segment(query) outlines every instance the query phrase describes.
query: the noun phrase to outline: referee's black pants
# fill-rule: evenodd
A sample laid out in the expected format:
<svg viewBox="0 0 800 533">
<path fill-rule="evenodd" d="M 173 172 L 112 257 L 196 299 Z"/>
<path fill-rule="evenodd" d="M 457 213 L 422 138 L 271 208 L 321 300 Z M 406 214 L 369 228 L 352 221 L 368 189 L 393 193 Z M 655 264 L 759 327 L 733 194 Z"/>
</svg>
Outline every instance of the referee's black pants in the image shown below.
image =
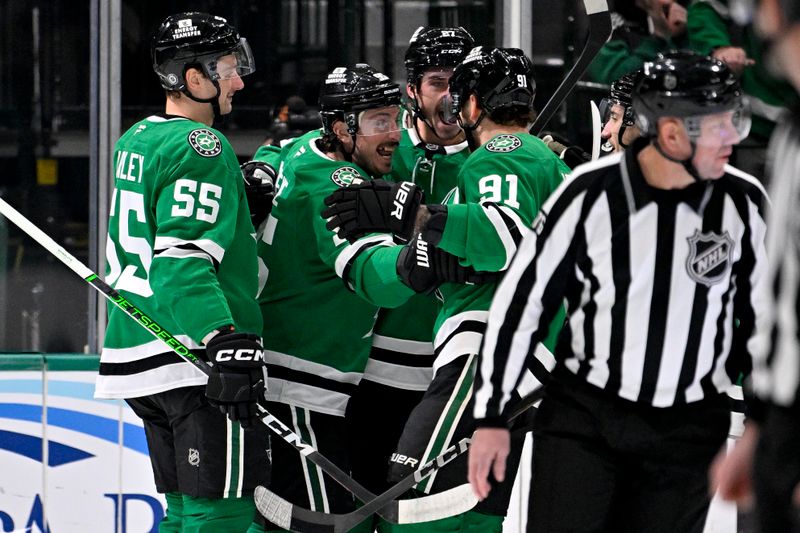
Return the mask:
<svg viewBox="0 0 800 533">
<path fill-rule="evenodd" d="M 759 533 L 781 532 L 786 533 L 800 533 L 800 522 L 797 509 L 793 502 L 794 491 L 800 481 L 800 410 L 796 404 L 791 409 L 771 405 L 761 428 L 753 466 L 753 483 L 756 500 L 755 513 Z"/>
<path fill-rule="evenodd" d="M 657 408 L 624 400 L 587 384 L 561 367 L 554 375 L 534 422 L 534 461 L 527 531 L 534 533 L 580 533 L 597 532 L 620 533 L 702 533 L 709 505 L 708 468 L 713 458 L 725 442 L 729 430 L 730 411 L 725 395 L 693 404 L 668 408 Z"/>
</svg>

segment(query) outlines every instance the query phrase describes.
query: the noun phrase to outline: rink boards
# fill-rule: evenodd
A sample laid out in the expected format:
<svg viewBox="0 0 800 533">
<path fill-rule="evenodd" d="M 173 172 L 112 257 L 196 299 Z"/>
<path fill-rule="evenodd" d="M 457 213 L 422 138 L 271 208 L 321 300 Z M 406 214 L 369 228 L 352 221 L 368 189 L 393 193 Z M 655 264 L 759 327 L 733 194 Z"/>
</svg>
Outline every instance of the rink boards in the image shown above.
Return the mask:
<svg viewBox="0 0 800 533">
<path fill-rule="evenodd" d="M 1 354 L 0 359 L 0 530 L 65 533 L 75 532 L 154 533 L 164 512 L 164 499 L 156 493 L 142 424 L 123 401 L 93 400 L 94 380 L 98 364 L 98 356 L 66 354 Z"/>
</svg>

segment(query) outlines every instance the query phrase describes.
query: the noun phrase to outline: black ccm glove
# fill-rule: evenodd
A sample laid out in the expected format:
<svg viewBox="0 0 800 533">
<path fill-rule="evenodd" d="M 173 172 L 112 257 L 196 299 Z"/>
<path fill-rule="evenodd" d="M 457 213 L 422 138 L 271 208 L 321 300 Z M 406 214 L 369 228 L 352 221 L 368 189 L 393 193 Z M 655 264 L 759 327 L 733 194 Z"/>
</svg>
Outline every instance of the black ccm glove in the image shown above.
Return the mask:
<svg viewBox="0 0 800 533">
<path fill-rule="evenodd" d="M 246 196 L 254 228 L 258 228 L 270 213 L 275 192 L 274 184 L 277 178 L 277 174 L 273 166 L 263 161 L 252 160 L 242 164 L 240 167 L 243 175 Z"/>
<path fill-rule="evenodd" d="M 392 232 L 399 242 L 407 243 L 412 236 L 417 212 L 424 199 L 423 191 L 411 182 L 395 183 L 380 179 L 362 181 L 340 188 L 324 199 L 327 208 L 322 212 L 322 217 L 328 220 L 326 227 L 351 242 L 364 234 L 372 232 Z"/>
<path fill-rule="evenodd" d="M 464 284 L 475 284 L 486 283 L 499 280 L 499 273 L 489 272 L 477 272 L 471 267 L 460 266 L 458 257 L 431 245 L 419 234 L 401 250 L 396 265 L 397 272 L 403 282 L 415 292 L 429 294 L 443 283 L 448 282 Z"/>
<path fill-rule="evenodd" d="M 264 356 L 259 337 L 253 334 L 226 332 L 223 331 L 211 339 L 206 346 L 207 357 L 214 365 L 209 376 L 206 388 L 206 395 L 210 404 L 216 406 L 233 421 L 237 421 L 246 429 L 257 416 L 256 403 L 263 396 L 265 389 Z"/>
</svg>

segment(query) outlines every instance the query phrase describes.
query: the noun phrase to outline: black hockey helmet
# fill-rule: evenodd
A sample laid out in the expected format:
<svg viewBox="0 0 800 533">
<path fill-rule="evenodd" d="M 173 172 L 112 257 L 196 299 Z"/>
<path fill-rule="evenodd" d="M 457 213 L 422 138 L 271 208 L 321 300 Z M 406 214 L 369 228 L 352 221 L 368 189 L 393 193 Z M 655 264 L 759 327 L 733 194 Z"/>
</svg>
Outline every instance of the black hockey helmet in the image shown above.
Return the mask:
<svg viewBox="0 0 800 533">
<path fill-rule="evenodd" d="M 320 114 L 325 134 L 332 133 L 333 123 L 337 120 L 342 120 L 347 124 L 349 133 L 354 136 L 358 130 L 358 114 L 362 111 L 383 107 L 400 106 L 400 87 L 386 76 L 365 63 L 360 63 L 350 67 L 338 67 L 329 73 L 322 85 L 319 98 Z"/>
<path fill-rule="evenodd" d="M 151 43 L 151 56 L 154 70 L 159 77 L 162 87 L 171 91 L 186 91 L 185 70 L 190 67 L 199 67 L 212 82 L 252 73 L 255 69 L 252 53 L 246 40 L 223 18 L 199 12 L 184 12 L 167 17 L 153 35 Z M 235 55 L 236 63 L 235 68 L 219 68 L 218 59 L 226 55 Z"/>
<path fill-rule="evenodd" d="M 410 38 L 404 61 L 409 85 L 416 85 L 426 70 L 432 67 L 454 67 L 460 63 L 474 46 L 474 39 L 464 27 L 429 27 L 419 26 Z"/>
<path fill-rule="evenodd" d="M 479 46 L 472 49 L 465 59 L 456 68 L 450 80 L 450 91 L 452 99 L 452 112 L 457 114 L 462 104 L 468 100 L 470 94 L 475 94 L 482 109 L 489 114 L 498 109 L 514 106 L 521 106 L 533 109 L 536 84 L 533 75 L 533 64 L 521 49 L 513 48 L 496 48 L 486 49 Z"/>
<path fill-rule="evenodd" d="M 601 101 L 600 110 L 604 123 L 607 119 L 607 116 L 613 105 L 621 105 L 624 109 L 623 124 L 627 126 L 634 126 L 634 117 L 632 105 L 632 95 L 634 88 L 643 75 L 642 69 L 633 72 L 626 74 L 614 81 L 611 85 L 609 96 Z"/>
<path fill-rule="evenodd" d="M 749 130 L 749 115 L 741 86 L 731 69 L 721 61 L 689 51 L 680 51 L 659 55 L 655 61 L 644 63 L 642 78 L 636 86 L 632 96 L 632 103 L 638 127 L 644 136 L 656 137 L 658 119 L 664 117 L 676 117 L 684 119 L 690 136 L 697 132 L 693 130 L 691 118 L 728 111 L 743 111 L 736 118 L 742 122 L 746 121 Z M 736 124 L 737 129 L 746 124 Z"/>
</svg>

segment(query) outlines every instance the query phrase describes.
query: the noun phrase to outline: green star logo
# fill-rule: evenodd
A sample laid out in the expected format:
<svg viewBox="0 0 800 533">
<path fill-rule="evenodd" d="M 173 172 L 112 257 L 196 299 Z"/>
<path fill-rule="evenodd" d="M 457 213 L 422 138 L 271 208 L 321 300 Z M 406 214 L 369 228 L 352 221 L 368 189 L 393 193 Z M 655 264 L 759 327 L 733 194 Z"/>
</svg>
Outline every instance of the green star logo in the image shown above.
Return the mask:
<svg viewBox="0 0 800 533">
<path fill-rule="evenodd" d="M 513 151 L 521 146 L 521 141 L 516 135 L 504 134 L 498 136 L 493 139 L 486 145 L 486 149 L 492 152 L 498 152 L 505 153 Z"/>
<path fill-rule="evenodd" d="M 340 187 L 348 186 L 355 180 L 359 180 L 363 177 L 356 168 L 345 166 L 334 171 L 331 176 L 331 180 Z"/>
<path fill-rule="evenodd" d="M 200 155 L 204 157 L 214 157 L 220 154 L 222 150 L 222 145 L 215 133 L 207 129 L 198 129 L 192 131 L 189 135 L 188 140 L 193 149 Z"/>
</svg>

